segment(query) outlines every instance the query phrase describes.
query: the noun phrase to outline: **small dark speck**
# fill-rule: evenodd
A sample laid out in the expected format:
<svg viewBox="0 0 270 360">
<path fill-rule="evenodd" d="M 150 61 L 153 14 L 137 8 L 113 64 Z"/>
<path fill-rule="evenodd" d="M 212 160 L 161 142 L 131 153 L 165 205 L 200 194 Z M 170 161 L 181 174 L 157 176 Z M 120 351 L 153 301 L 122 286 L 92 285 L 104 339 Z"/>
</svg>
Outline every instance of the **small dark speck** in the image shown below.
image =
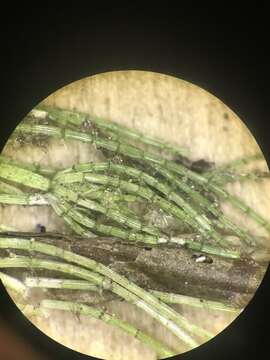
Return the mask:
<svg viewBox="0 0 270 360">
<path fill-rule="evenodd" d="M 228 127 L 227 126 L 223 126 L 223 129 L 226 133 L 228 131 Z"/>
<path fill-rule="evenodd" d="M 199 173 L 210 170 L 212 167 L 213 169 L 214 164 L 213 162 L 209 162 L 203 159 L 202 159 L 192 162 L 191 166 L 191 170 L 195 171 Z"/>
<path fill-rule="evenodd" d="M 153 249 L 150 247 L 144 247 L 144 250 L 151 251 Z"/>
<path fill-rule="evenodd" d="M 226 113 L 226 111 L 223 115 L 224 119 L 227 119 L 228 121 L 229 117 L 228 113 Z"/>
<path fill-rule="evenodd" d="M 46 231 L 46 227 L 40 224 L 37 224 L 36 227 L 36 231 L 39 233 L 45 233 Z"/>
<path fill-rule="evenodd" d="M 209 256 L 200 254 L 201 255 L 195 254 L 194 253 L 191 257 L 191 259 L 193 259 L 198 263 L 202 263 L 211 264 L 213 263 L 213 259 L 210 257 Z"/>
</svg>

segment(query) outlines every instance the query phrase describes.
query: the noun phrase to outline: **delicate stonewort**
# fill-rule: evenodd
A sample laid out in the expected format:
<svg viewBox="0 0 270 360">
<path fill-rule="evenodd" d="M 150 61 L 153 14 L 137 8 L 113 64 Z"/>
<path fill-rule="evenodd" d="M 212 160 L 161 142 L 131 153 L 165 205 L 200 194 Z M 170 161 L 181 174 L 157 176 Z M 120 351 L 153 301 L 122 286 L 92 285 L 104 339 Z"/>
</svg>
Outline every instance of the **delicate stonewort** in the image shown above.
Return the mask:
<svg viewBox="0 0 270 360">
<path fill-rule="evenodd" d="M 226 261 L 231 264 L 238 263 L 233 259 L 239 259 L 239 264 L 246 259 L 250 260 L 249 254 L 254 254 L 254 236 L 244 228 L 240 227 L 222 213 L 220 206 L 221 199 L 229 202 L 270 232 L 270 224 L 241 200 L 223 189 L 224 184 L 241 176 L 255 181 L 270 174 L 236 174 L 231 170 L 248 162 L 243 160 L 228 167 L 214 168 L 214 164 L 203 159 L 191 161 L 187 156 L 188 151 L 115 123 L 72 111 L 50 108 L 43 110 L 34 110 L 31 114 L 31 121 L 25 122 L 15 130 L 16 142 L 20 145 L 29 144 L 45 147 L 51 137 L 66 141 L 73 140 L 89 143 L 103 152 L 104 162 L 79 164 L 63 170 L 45 169 L 33 165 L 24 166 L 0 157 L 0 191 L 0 204 L 39 205 L 51 206 L 57 215 L 63 218 L 73 232 L 84 238 L 86 244 L 102 235 L 107 239 L 115 239 L 122 244 L 131 244 L 134 249 L 141 249 L 144 255 L 143 260 L 138 252 L 134 259 L 137 266 L 146 267 L 152 262 L 159 269 L 157 278 L 169 279 L 166 269 L 172 267 L 171 259 L 169 264 L 163 258 L 171 249 L 174 256 L 179 248 L 188 254 L 180 270 L 191 266 L 193 274 L 203 275 L 208 269 L 216 280 L 212 269 Z M 187 302 L 196 306 L 201 302 L 197 299 L 183 299 L 177 294 L 166 294 L 140 288 L 129 277 L 124 278 L 111 267 L 86 257 L 38 242 L 32 236 L 30 240 L 1 237 L 0 247 L 17 251 L 15 255 L 0 259 L 0 268 L 34 268 L 57 271 L 79 278 L 86 283 L 70 283 L 68 279 L 40 279 L 43 283 L 56 288 L 88 286 L 94 291 L 110 291 L 144 310 L 192 348 L 197 345 L 196 338 L 209 339 L 214 335 L 189 322 L 165 303 Z M 167 355 L 163 347 L 138 329 L 133 328 L 101 310 L 93 309 L 77 302 L 67 303 L 48 300 L 42 303 L 45 307 L 69 310 L 74 305 L 77 313 L 91 314 L 106 322 L 111 323 L 131 333 L 137 338 Z M 123 265 L 127 272 L 131 271 L 130 263 L 123 263 L 123 250 L 116 254 L 110 254 L 112 259 L 120 258 L 114 265 Z M 35 228 L 36 237 L 49 236 L 44 225 L 38 223 Z M 59 262 L 32 256 L 35 251 L 40 254 L 62 258 Z M 247 274 L 243 288 L 246 292 L 248 281 L 254 287 L 258 278 Z M 236 288 L 241 284 L 237 271 L 233 273 L 233 266 L 229 275 L 234 275 L 233 284 Z M 230 242 L 225 238 L 226 231 L 238 238 L 238 243 Z M 194 285 L 191 277 L 185 280 L 185 290 Z M 176 220 L 179 226 L 172 229 L 167 218 Z M 224 306 L 208 302 L 214 308 L 232 311 Z M 151 221 L 151 214 L 156 218 L 163 217 L 163 226 L 157 221 Z M 16 256 L 21 250 L 29 252 L 31 256 Z M 155 253 L 159 255 L 155 262 Z M 31 282 L 28 277 L 28 287 Z M 181 229 L 188 233 L 181 233 Z"/>
</svg>

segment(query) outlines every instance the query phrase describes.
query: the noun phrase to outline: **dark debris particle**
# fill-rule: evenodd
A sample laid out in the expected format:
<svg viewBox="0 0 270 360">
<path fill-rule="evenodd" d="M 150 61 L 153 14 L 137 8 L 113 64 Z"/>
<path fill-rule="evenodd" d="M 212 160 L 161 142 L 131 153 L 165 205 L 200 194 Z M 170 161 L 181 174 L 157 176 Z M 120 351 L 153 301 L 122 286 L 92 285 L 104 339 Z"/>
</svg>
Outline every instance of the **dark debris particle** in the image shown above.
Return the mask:
<svg viewBox="0 0 270 360">
<path fill-rule="evenodd" d="M 228 112 L 227 114 L 226 111 L 223 115 L 224 119 L 228 120 L 229 118 Z"/>
<path fill-rule="evenodd" d="M 211 264 L 213 263 L 213 259 L 210 257 L 206 257 L 206 261 L 205 259 L 204 263 Z"/>
<path fill-rule="evenodd" d="M 202 173 L 209 170 L 213 168 L 214 164 L 214 162 L 209 162 L 203 159 L 199 159 L 201 160 L 194 161 L 191 165 L 191 170 L 195 171 L 199 173 Z"/>
<path fill-rule="evenodd" d="M 191 257 L 191 259 L 195 260 L 195 262 L 200 263 L 212 264 L 213 263 L 213 259 L 211 257 L 204 254 L 193 254 Z"/>
<path fill-rule="evenodd" d="M 189 168 L 193 165 L 192 164 L 191 160 L 190 160 L 184 156 L 180 155 L 178 155 L 174 158 L 174 162 L 177 162 L 175 163 L 183 165 Z"/>
<path fill-rule="evenodd" d="M 36 226 L 36 232 L 41 233 L 45 233 L 46 231 L 46 227 L 44 225 L 38 224 Z"/>
<path fill-rule="evenodd" d="M 144 250 L 149 251 L 153 250 L 152 249 L 152 247 L 146 247 L 148 246 L 144 247 Z"/>
</svg>

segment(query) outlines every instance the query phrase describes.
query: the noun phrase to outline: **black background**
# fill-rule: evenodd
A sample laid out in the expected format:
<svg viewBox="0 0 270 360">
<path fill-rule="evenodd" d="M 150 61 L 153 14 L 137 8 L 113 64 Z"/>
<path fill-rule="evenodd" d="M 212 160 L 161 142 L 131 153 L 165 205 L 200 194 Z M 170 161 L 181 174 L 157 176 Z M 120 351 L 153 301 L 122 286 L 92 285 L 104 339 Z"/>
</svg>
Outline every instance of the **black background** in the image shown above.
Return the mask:
<svg viewBox="0 0 270 360">
<path fill-rule="evenodd" d="M 248 7 L 247 3 L 238 9 L 228 3 L 226 8 L 204 4 L 187 9 L 182 6 L 147 9 L 138 5 L 128 9 L 118 7 L 95 10 L 89 6 L 84 8 L 79 3 L 70 8 L 57 4 L 50 8 L 18 9 L 17 5 L 7 10 L 2 9 L 1 30 L 1 91 L 1 148 L 16 125 L 34 106 L 54 91 L 76 80 L 102 72 L 117 70 L 143 70 L 159 72 L 181 78 L 200 86 L 216 96 L 232 109 L 247 125 L 259 144 L 269 165 L 270 161 L 269 140 L 269 72 L 267 11 L 265 6 L 261 4 L 256 10 Z M 177 358 L 183 359 L 229 359 L 269 358 L 268 349 L 270 311 L 270 272 L 268 271 L 262 284 L 251 302 L 243 313 L 229 327 L 207 344 Z M 16 332 L 36 349 L 50 359 L 90 359 L 60 345 L 44 335 L 22 316 L 1 285 L 0 294 L 0 317 L 16 329 Z"/>
</svg>

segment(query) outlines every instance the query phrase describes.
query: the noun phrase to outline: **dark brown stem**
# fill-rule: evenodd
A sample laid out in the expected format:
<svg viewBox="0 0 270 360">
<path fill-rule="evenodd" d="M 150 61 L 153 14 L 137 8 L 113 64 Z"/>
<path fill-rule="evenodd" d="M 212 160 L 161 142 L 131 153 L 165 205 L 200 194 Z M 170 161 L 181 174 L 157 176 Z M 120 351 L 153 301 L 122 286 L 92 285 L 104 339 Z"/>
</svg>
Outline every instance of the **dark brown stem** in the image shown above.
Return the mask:
<svg viewBox="0 0 270 360">
<path fill-rule="evenodd" d="M 247 259 L 236 260 L 223 258 L 216 256 L 211 256 L 212 263 L 197 262 L 193 251 L 184 248 L 164 246 L 144 246 L 140 244 L 131 244 L 115 238 L 108 238 L 98 237 L 90 239 L 86 239 L 51 233 L 1 233 L 0 236 L 35 238 L 46 243 L 55 245 L 93 259 L 110 267 L 145 289 L 150 289 L 175 293 L 216 301 L 220 301 L 226 304 L 242 307 L 253 295 L 259 285 L 267 267 Z"/>
</svg>

